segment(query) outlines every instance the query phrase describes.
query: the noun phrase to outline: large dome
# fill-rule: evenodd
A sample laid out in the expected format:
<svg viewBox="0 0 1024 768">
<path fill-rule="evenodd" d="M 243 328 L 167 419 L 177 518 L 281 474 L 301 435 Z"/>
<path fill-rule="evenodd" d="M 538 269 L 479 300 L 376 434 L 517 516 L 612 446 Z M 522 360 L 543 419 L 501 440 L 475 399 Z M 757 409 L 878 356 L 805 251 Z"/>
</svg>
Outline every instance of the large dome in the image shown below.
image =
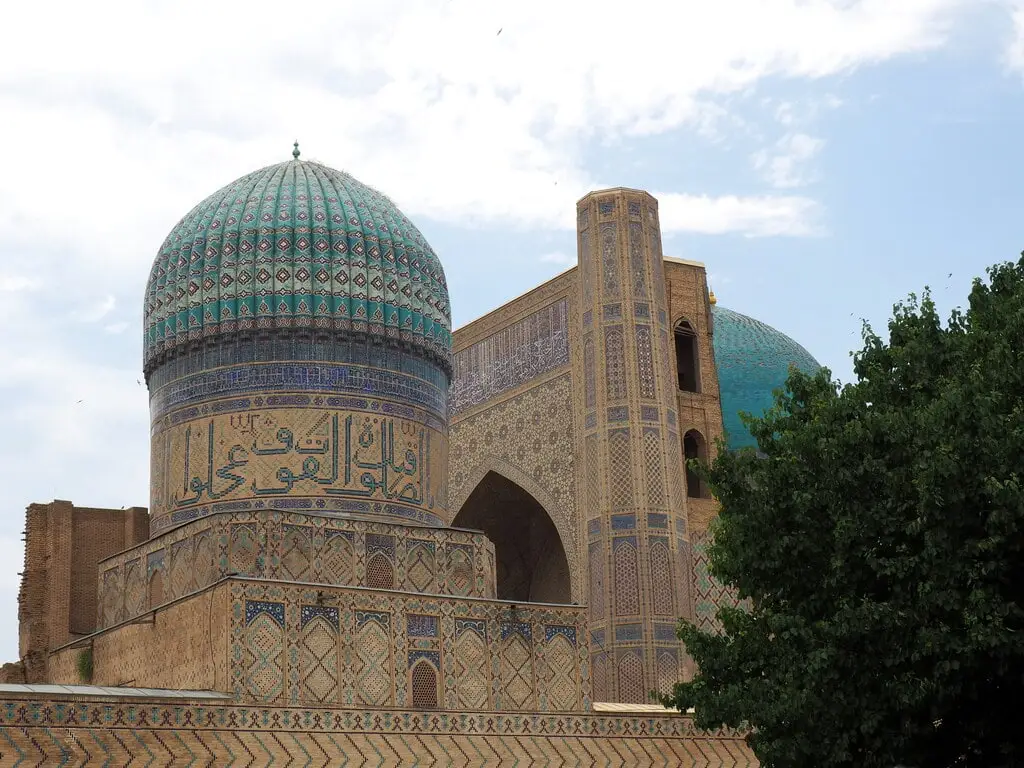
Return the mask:
<svg viewBox="0 0 1024 768">
<path fill-rule="evenodd" d="M 220 189 L 193 208 L 170 232 L 160 249 L 147 282 L 144 313 L 144 368 L 147 375 L 187 343 L 252 329 L 306 328 L 361 333 L 404 341 L 427 352 L 450 371 L 451 326 L 449 301 L 443 267 L 419 231 L 388 198 L 348 175 L 317 163 L 297 159 L 257 170 Z"/>
<path fill-rule="evenodd" d="M 713 345 L 718 375 L 725 433 L 728 447 L 733 450 L 749 446 L 756 446 L 756 442 L 740 419 L 740 411 L 759 416 L 774 404 L 773 391 L 784 386 L 791 365 L 807 373 L 815 373 L 821 366 L 806 349 L 788 336 L 760 321 L 717 305 L 713 305 Z"/>
</svg>

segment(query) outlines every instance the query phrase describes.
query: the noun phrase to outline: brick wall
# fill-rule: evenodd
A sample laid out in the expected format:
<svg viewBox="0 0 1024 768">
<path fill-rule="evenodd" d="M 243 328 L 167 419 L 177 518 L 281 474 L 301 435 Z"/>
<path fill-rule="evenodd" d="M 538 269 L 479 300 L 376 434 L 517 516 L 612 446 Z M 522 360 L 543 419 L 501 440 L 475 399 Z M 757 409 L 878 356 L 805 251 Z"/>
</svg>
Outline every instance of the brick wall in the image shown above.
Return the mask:
<svg viewBox="0 0 1024 768">
<path fill-rule="evenodd" d="M 19 649 L 28 682 L 41 682 L 47 678 L 46 661 L 49 650 L 64 644 L 74 637 L 91 632 L 96 628 L 98 561 L 148 538 L 148 518 L 145 508 L 114 510 L 76 507 L 69 501 L 57 500 L 48 504 L 32 504 L 26 509 L 25 559 L 19 596 Z"/>
<path fill-rule="evenodd" d="M 103 686 L 128 686 L 196 690 L 216 690 L 227 685 L 229 605 L 229 590 L 223 587 L 210 589 L 192 598 L 173 603 L 135 623 L 121 626 L 114 631 L 97 635 L 92 642 L 93 676 L 91 681 L 80 680 L 76 659 L 91 646 L 68 647 L 51 655 L 49 667 L 50 681 L 57 684 L 90 683 Z"/>
</svg>

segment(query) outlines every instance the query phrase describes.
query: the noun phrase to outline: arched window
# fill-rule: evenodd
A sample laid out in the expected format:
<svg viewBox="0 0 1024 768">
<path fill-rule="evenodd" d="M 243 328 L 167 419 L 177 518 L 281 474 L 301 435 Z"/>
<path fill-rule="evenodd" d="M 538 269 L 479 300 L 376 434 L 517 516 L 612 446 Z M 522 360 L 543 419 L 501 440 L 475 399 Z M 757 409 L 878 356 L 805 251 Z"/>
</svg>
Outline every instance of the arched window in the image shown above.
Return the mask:
<svg viewBox="0 0 1024 768">
<path fill-rule="evenodd" d="M 699 359 L 696 333 L 689 321 L 681 320 L 676 325 L 674 329 L 675 348 L 678 377 L 678 388 L 683 391 L 694 392 L 700 392 Z"/>
<path fill-rule="evenodd" d="M 438 707 L 437 673 L 429 662 L 421 660 L 412 668 L 411 679 L 412 703 L 414 709 L 434 709 Z"/>
<path fill-rule="evenodd" d="M 687 496 L 693 498 L 707 498 L 711 495 L 705 484 L 689 464 L 690 459 L 707 460 L 706 442 L 701 434 L 695 430 L 690 430 L 683 437 L 683 450 L 686 467 L 685 471 Z"/>
</svg>

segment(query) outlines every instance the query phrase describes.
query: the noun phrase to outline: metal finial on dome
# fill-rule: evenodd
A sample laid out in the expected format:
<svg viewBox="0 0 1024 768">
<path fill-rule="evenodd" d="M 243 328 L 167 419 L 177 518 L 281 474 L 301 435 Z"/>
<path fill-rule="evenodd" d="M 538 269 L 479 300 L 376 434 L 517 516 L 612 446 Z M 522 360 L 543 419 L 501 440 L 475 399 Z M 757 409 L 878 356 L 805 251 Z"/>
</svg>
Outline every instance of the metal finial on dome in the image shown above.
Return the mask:
<svg viewBox="0 0 1024 768">
<path fill-rule="evenodd" d="M 713 306 L 717 304 L 717 299 L 713 290 L 709 290 L 709 303 Z"/>
<path fill-rule="evenodd" d="M 293 149 L 292 154 L 294 159 L 297 160 L 299 159 L 300 153 L 298 141 L 296 140 L 293 145 Z"/>
</svg>

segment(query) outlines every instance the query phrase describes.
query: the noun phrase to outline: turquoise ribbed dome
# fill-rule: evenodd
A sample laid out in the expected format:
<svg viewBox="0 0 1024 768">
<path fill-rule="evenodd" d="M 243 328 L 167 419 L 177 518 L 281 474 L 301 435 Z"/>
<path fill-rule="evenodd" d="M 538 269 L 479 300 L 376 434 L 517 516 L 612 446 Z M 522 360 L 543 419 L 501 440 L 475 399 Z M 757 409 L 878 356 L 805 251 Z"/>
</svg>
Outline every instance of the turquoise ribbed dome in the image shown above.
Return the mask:
<svg viewBox="0 0 1024 768">
<path fill-rule="evenodd" d="M 220 189 L 193 208 L 170 232 L 156 256 L 146 287 L 144 315 L 144 368 L 147 375 L 182 344 L 247 330 L 298 329 L 352 333 L 403 341 L 427 352 L 450 370 L 451 350 L 450 304 L 442 265 L 419 231 L 388 198 L 346 174 L 313 162 L 294 160 L 257 170 Z"/>
<path fill-rule="evenodd" d="M 759 416 L 774 404 L 773 391 L 785 385 L 790 364 L 807 373 L 815 373 L 821 365 L 798 343 L 779 331 L 757 320 L 717 305 L 712 305 L 713 345 L 718 375 L 724 427 L 728 447 L 733 450 L 748 446 L 756 447 L 756 442 L 739 418 L 740 411 Z"/>
</svg>

